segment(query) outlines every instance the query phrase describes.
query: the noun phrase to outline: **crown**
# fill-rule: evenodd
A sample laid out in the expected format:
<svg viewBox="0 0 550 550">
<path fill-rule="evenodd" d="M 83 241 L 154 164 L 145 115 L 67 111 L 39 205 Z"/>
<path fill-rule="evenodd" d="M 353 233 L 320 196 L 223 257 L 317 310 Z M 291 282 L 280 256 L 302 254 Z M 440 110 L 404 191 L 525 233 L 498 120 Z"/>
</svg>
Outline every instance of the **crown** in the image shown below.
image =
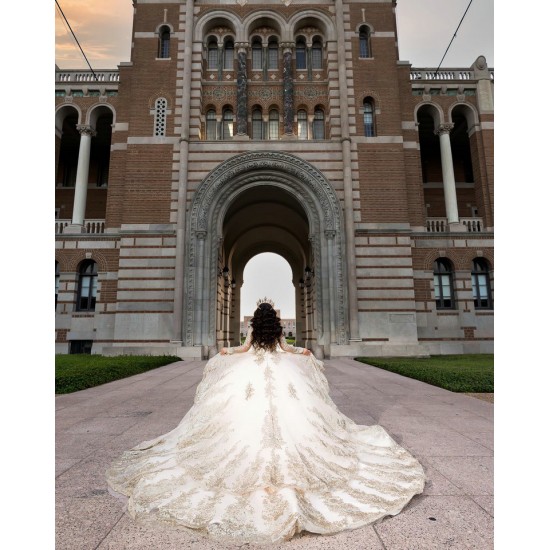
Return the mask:
<svg viewBox="0 0 550 550">
<path fill-rule="evenodd" d="M 257 301 L 257 306 L 258 308 L 261 304 L 266 303 L 272 306 L 272 307 L 274 306 L 274 302 L 270 299 L 266 297 L 262 298 Z"/>
</svg>

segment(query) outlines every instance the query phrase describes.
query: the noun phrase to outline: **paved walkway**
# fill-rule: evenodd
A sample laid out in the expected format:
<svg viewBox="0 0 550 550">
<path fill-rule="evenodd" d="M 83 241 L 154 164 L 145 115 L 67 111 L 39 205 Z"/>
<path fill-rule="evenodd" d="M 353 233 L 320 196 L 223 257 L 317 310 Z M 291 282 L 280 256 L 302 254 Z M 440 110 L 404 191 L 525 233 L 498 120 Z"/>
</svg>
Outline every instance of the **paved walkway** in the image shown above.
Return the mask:
<svg viewBox="0 0 550 550">
<path fill-rule="evenodd" d="M 402 513 L 372 526 L 331 536 L 306 535 L 269 548 L 330 550 L 353 549 L 364 550 L 477 549 L 488 550 L 493 548 L 493 405 L 474 398 L 454 393 L 347 359 L 325 361 L 332 397 L 344 414 L 361 424 L 380 424 L 390 432 L 396 441 L 413 453 L 425 468 L 428 480 L 425 492 L 415 497 Z M 201 378 L 205 361 L 186 361 L 176 363 L 129 378 L 79 392 L 56 397 L 56 550 L 196 550 L 238 548 L 212 543 L 192 531 L 137 525 L 124 511 L 124 505 L 108 493 L 104 473 L 110 462 L 125 450 L 174 428 L 192 404 L 196 386 Z"/>
</svg>

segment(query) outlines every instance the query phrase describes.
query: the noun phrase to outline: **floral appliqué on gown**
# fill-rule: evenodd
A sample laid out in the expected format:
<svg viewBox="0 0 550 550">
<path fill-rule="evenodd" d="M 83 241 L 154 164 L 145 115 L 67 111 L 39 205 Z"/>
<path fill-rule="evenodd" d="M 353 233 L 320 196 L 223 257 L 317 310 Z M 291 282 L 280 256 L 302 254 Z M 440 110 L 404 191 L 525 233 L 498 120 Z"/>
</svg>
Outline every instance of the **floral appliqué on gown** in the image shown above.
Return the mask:
<svg viewBox="0 0 550 550">
<path fill-rule="evenodd" d="M 314 357 L 301 354 L 303 349 L 288 345 L 282 336 L 276 352 L 254 351 L 250 328 L 245 345 L 231 349 L 229 355 L 216 355 L 207 363 L 192 406 L 175 429 L 153 440 L 146 441 L 127 451 L 111 465 L 105 476 L 112 491 L 128 497 L 128 514 L 139 520 L 160 521 L 197 530 L 208 537 L 222 542 L 268 544 L 286 540 L 302 530 L 322 534 L 330 534 L 367 525 L 387 516 L 398 514 L 414 495 L 423 492 L 425 476 L 421 465 L 411 454 L 397 444 L 381 426 L 358 425 L 339 411 L 329 396 L 328 382 L 323 373 L 323 364 Z"/>
</svg>

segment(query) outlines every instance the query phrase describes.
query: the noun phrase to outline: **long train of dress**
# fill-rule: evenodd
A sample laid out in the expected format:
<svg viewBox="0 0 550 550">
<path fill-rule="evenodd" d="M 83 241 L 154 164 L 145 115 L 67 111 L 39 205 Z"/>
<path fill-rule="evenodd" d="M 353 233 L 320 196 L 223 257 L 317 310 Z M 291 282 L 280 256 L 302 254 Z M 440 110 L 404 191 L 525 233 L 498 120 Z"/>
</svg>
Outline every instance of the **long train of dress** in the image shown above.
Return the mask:
<svg viewBox="0 0 550 550">
<path fill-rule="evenodd" d="M 162 436 L 142 443 L 125 453 L 111 465 L 106 475 L 110 489 L 128 497 L 128 512 L 136 519 L 158 520 L 198 530 L 208 537 L 224 542 L 267 544 L 284 540 L 303 530 L 315 533 L 330 534 L 367 525 L 387 516 L 398 514 L 414 495 L 423 492 L 425 477 L 420 463 L 392 439 L 382 427 L 358 425 L 339 411 L 330 397 L 322 363 L 313 357 L 283 352 L 255 352 L 252 348 L 249 352 L 215 356 L 207 363 L 192 406 L 176 428 Z"/>
</svg>

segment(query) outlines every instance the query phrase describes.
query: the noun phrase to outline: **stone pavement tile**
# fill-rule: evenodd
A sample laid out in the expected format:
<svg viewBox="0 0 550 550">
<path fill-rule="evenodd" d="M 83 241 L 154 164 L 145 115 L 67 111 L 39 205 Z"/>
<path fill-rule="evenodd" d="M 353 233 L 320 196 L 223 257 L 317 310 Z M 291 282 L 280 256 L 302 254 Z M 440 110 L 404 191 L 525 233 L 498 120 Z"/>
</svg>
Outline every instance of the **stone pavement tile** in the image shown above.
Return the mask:
<svg viewBox="0 0 550 550">
<path fill-rule="evenodd" d="M 55 466 L 55 476 L 57 477 L 81 461 L 82 460 L 77 458 L 75 459 L 57 459 Z"/>
<path fill-rule="evenodd" d="M 85 458 L 98 449 L 105 447 L 109 445 L 120 436 L 108 435 L 95 433 L 77 434 L 73 434 L 62 432 L 56 432 L 56 444 L 55 446 L 56 460 L 79 459 Z"/>
<path fill-rule="evenodd" d="M 95 491 L 107 491 L 107 483 L 105 477 L 105 472 L 109 464 L 110 451 L 98 452 L 92 456 L 79 462 L 56 478 L 56 496 L 59 500 L 75 498 L 83 498 Z"/>
<path fill-rule="evenodd" d="M 406 447 L 414 455 L 420 455 L 429 457 L 436 456 L 448 457 L 457 456 L 492 456 L 492 451 L 485 447 L 460 434 L 449 429 L 432 429 L 428 432 L 414 429 L 401 431 L 397 435 L 397 442 Z"/>
<path fill-rule="evenodd" d="M 426 483 L 424 489 L 423 495 L 451 496 L 460 495 L 464 495 L 464 492 L 451 482 L 435 468 L 431 465 L 426 457 L 416 456 L 415 458 L 421 463 L 426 475 Z"/>
<path fill-rule="evenodd" d="M 97 547 L 97 550 L 222 550 L 236 549 L 238 546 L 223 545 L 209 540 L 190 530 L 177 529 L 164 525 L 142 524 L 133 520 L 127 513 L 120 520 Z"/>
<path fill-rule="evenodd" d="M 493 548 L 493 518 L 468 497 L 464 496 L 418 496 L 398 515 L 376 524 L 375 528 L 387 550 L 440 550 L 450 548 L 458 550 L 474 549 L 487 550 Z"/>
<path fill-rule="evenodd" d="M 88 418 L 80 421 L 64 430 L 64 434 L 81 434 L 96 433 L 103 434 L 120 435 L 131 427 L 136 424 L 137 420 L 135 417 L 107 417 L 97 416 L 92 418 Z"/>
<path fill-rule="evenodd" d="M 372 526 L 342 532 L 332 535 L 320 535 L 306 532 L 300 533 L 290 540 L 280 544 L 264 545 L 247 544 L 243 545 L 222 544 L 211 540 L 201 534 L 188 529 L 150 523 L 144 524 L 135 521 L 125 514 L 99 546 L 97 550 L 170 550 L 225 550 L 241 548 L 264 550 L 332 550 L 352 549 L 371 550 L 385 550 Z"/>
<path fill-rule="evenodd" d="M 485 510 L 494 518 L 494 496 L 474 495 L 469 497 L 478 504 Z"/>
<path fill-rule="evenodd" d="M 461 433 L 466 434 L 482 432 L 493 432 L 494 423 L 493 420 L 476 415 L 470 414 L 464 413 L 459 415 L 449 416 L 441 419 L 441 422 Z"/>
<path fill-rule="evenodd" d="M 122 503 L 105 491 L 96 493 L 90 492 L 79 497 L 65 499 L 56 505 L 56 550 L 95 550 L 104 537 L 124 514 Z"/>
<path fill-rule="evenodd" d="M 467 495 L 494 495 L 494 477 L 493 472 L 494 468 L 493 457 L 489 456 L 454 456 L 436 457 L 432 456 L 427 458 L 428 463 L 436 469 Z"/>
<path fill-rule="evenodd" d="M 483 431 L 473 433 L 469 432 L 464 434 L 470 439 L 479 443 L 491 450 L 494 451 L 494 431 L 492 430 L 488 432 L 481 432 Z"/>
</svg>

